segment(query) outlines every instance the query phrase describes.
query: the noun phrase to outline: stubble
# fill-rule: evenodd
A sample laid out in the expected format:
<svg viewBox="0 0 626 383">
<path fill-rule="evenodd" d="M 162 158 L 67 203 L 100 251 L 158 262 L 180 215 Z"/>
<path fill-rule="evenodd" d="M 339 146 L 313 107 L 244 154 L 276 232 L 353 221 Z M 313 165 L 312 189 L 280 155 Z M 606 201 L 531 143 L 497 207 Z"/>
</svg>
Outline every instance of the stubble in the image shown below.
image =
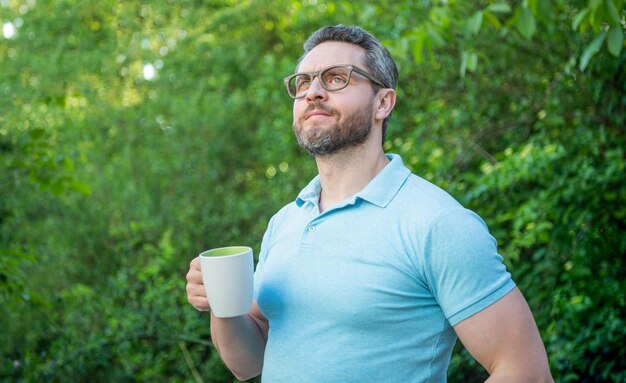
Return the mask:
<svg viewBox="0 0 626 383">
<path fill-rule="evenodd" d="M 335 154 L 341 151 L 358 146 L 364 143 L 370 135 L 373 123 L 372 119 L 373 107 L 371 103 L 366 104 L 349 115 L 342 121 L 339 112 L 321 103 L 313 103 L 308 106 L 303 115 L 312 110 L 319 110 L 329 114 L 340 120 L 331 126 L 324 127 L 316 123 L 305 128 L 303 127 L 304 117 L 302 117 L 293 123 L 293 129 L 299 145 L 306 150 L 313 156 L 323 156 Z"/>
</svg>

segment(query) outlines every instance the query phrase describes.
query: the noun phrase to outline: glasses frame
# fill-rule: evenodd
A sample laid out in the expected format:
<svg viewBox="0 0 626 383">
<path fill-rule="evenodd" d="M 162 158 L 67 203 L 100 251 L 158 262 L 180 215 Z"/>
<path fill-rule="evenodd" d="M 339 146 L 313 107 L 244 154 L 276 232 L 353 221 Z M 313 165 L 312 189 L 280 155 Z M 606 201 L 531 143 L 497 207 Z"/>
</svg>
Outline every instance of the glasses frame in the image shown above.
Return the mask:
<svg viewBox="0 0 626 383">
<path fill-rule="evenodd" d="M 308 90 L 300 96 L 295 95 L 297 94 L 292 94 L 291 88 L 289 84 L 294 77 L 302 75 L 309 75 L 312 82 L 315 77 L 320 77 L 321 73 L 325 71 L 330 69 L 339 67 L 349 69 L 348 75 L 348 79 L 343 87 L 335 89 L 330 89 L 326 86 L 324 81 L 320 81 L 321 86 L 326 90 L 331 92 L 340 90 L 344 89 L 349 85 L 351 78 L 352 72 L 356 72 L 376 84 L 382 87 L 382 88 L 386 88 L 382 83 L 367 72 L 354 65 L 342 64 L 337 65 L 333 65 L 316 71 L 310 72 L 301 72 L 293 74 L 284 78 L 284 82 L 289 94 L 291 98 L 296 99 L 300 99 L 305 97 Z"/>
</svg>

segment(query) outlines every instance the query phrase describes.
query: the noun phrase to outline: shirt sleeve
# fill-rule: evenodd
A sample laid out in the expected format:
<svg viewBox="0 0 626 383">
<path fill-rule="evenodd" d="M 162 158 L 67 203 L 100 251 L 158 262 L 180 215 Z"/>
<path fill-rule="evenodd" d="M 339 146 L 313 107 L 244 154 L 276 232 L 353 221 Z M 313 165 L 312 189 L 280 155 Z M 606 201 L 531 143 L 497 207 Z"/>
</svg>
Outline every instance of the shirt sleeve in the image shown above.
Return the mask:
<svg viewBox="0 0 626 383">
<path fill-rule="evenodd" d="M 496 240 L 491 236 L 484 221 L 470 210 L 460 208 L 445 212 L 432 222 L 425 243 L 425 268 L 432 293 L 452 326 L 482 310 L 497 301 L 513 289 L 515 285 L 497 250 Z"/>
</svg>

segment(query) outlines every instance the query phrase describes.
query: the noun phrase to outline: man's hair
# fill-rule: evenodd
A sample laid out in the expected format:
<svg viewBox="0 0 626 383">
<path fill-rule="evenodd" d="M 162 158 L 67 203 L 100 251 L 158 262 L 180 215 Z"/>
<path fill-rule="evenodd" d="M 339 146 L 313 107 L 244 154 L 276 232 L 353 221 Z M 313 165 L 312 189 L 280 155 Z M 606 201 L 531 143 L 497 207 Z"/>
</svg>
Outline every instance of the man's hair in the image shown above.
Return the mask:
<svg viewBox="0 0 626 383">
<path fill-rule="evenodd" d="M 366 52 L 363 64 L 370 73 L 386 87 L 395 89 L 399 75 L 397 67 L 388 50 L 371 34 L 359 27 L 353 26 L 345 26 L 340 24 L 336 26 L 326 26 L 319 29 L 312 34 L 304 44 L 304 53 L 298 61 L 298 66 L 307 54 L 319 44 L 330 41 L 344 42 L 356 45 L 364 49 Z M 383 120 L 382 131 L 382 142 L 385 143 L 387 126 L 391 114 Z M 382 88 L 379 85 L 372 83 L 373 91 L 376 92 Z"/>
</svg>

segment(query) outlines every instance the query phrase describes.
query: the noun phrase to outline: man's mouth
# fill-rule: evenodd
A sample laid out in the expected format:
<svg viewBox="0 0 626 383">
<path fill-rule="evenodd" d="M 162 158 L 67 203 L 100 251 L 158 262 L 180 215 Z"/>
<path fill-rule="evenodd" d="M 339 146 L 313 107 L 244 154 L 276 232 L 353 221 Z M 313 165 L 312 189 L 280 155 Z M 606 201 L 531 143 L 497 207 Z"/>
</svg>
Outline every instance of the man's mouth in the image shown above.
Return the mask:
<svg viewBox="0 0 626 383">
<path fill-rule="evenodd" d="M 304 114 L 304 120 L 307 120 L 312 117 L 319 116 L 327 116 L 325 117 L 331 116 L 334 114 L 332 109 L 322 104 L 310 104 Z"/>
<path fill-rule="evenodd" d="M 328 116 L 332 115 L 330 113 L 318 110 L 314 110 L 305 114 L 305 120 L 307 120 L 312 117 L 319 116 Z"/>
</svg>

